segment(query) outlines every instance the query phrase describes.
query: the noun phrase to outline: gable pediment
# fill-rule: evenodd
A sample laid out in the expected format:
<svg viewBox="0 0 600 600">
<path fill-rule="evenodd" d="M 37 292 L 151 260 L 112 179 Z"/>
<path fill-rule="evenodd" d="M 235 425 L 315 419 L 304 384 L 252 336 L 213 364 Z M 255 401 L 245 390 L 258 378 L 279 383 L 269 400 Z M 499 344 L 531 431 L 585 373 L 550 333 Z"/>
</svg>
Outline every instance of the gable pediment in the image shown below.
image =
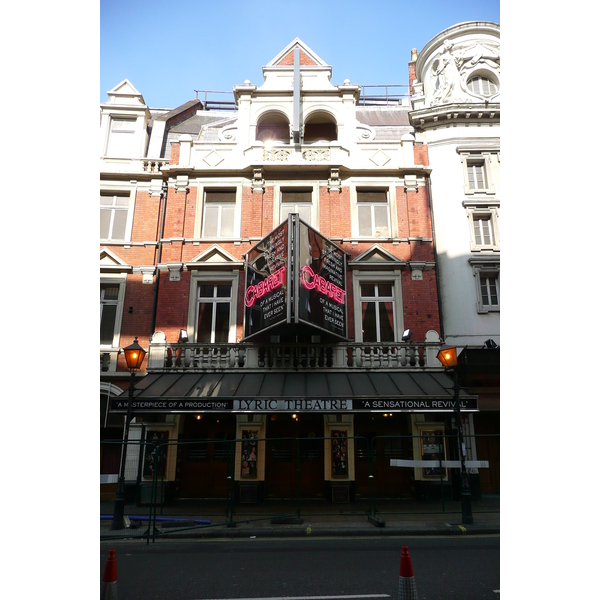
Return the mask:
<svg viewBox="0 0 600 600">
<path fill-rule="evenodd" d="M 125 79 L 114 87 L 114 88 L 107 92 L 109 104 L 130 105 L 138 106 L 142 105 L 145 106 L 145 102 L 142 95 L 131 83 L 128 79 Z"/>
<path fill-rule="evenodd" d="M 104 273 L 120 273 L 131 272 L 133 271 L 133 267 L 121 259 L 108 249 L 104 247 L 100 251 L 100 271 Z"/>
<path fill-rule="evenodd" d="M 384 268 L 397 268 L 406 264 L 406 263 L 386 250 L 378 244 L 375 244 L 367 250 L 362 253 L 355 259 L 348 262 L 348 267 L 357 268 L 362 266 L 371 268 L 375 267 Z"/>
<path fill-rule="evenodd" d="M 329 66 L 311 49 L 297 37 L 266 65 L 269 67 L 293 67 L 294 61 L 294 50 L 297 46 L 300 50 L 300 61 L 301 69 L 303 66 L 324 67 Z"/>
<path fill-rule="evenodd" d="M 218 245 L 216 244 L 196 256 L 196 257 L 186 264 L 186 268 L 190 270 L 207 267 L 241 268 L 244 264 L 244 262 L 236 258 Z"/>
</svg>

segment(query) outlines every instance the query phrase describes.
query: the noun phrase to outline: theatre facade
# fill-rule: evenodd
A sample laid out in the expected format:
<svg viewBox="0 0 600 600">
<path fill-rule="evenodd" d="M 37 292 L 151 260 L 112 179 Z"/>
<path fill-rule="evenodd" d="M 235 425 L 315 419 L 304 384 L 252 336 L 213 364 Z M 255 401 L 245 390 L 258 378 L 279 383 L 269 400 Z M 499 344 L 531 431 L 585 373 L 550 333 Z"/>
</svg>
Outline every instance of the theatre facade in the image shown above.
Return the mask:
<svg viewBox="0 0 600 600">
<path fill-rule="evenodd" d="M 128 79 L 115 86 L 101 106 L 101 495 L 107 499 L 113 495 L 122 448 L 110 440 L 121 440 L 130 397 L 130 377 L 121 350 L 137 337 L 148 356 L 135 378 L 125 476 L 127 487 L 137 492 L 159 472 L 168 501 L 183 498 L 223 498 L 233 489 L 239 503 L 297 497 L 348 502 L 368 496 L 371 484 L 382 497 L 417 497 L 452 481 L 450 470 L 392 466 L 391 460 L 457 457 L 454 383 L 436 357 L 441 344 L 439 285 L 432 221 L 427 144 L 415 141 L 408 96 L 367 102 L 363 88 L 347 80 L 332 85 L 332 68 L 297 38 L 263 67 L 264 82 L 259 86 L 248 81 L 234 87 L 232 104 L 196 98 L 172 110 L 151 109 Z M 478 396 L 461 389 L 459 396 L 465 434 L 474 434 L 473 416 L 478 410 Z M 477 460 L 476 442 L 467 441 L 467 459 Z M 160 445 L 160 455 L 152 454 L 150 443 Z"/>
</svg>

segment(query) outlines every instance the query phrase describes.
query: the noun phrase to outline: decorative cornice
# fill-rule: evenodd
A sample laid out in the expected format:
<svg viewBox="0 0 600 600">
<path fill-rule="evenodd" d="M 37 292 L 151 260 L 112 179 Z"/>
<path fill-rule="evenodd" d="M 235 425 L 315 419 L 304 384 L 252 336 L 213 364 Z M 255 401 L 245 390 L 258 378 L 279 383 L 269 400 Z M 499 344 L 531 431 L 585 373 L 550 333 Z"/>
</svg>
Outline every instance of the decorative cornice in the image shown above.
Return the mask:
<svg viewBox="0 0 600 600">
<path fill-rule="evenodd" d="M 439 126 L 447 126 L 448 122 L 475 123 L 488 122 L 499 123 L 500 119 L 500 103 L 457 103 L 425 108 L 409 112 L 409 119 L 412 125 L 417 128 L 427 128 Z"/>
</svg>

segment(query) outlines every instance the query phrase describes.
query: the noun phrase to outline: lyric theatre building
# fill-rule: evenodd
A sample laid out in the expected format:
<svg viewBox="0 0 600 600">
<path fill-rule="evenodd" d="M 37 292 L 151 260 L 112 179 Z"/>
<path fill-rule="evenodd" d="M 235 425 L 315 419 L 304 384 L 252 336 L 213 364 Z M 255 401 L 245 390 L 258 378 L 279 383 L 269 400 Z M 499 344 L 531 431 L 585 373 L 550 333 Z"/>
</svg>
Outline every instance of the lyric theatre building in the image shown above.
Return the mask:
<svg viewBox="0 0 600 600">
<path fill-rule="evenodd" d="M 260 87 L 248 81 L 233 88 L 233 103 L 196 98 L 171 111 L 148 109 L 142 95 L 127 79 L 116 86 L 101 107 L 101 439 L 121 439 L 127 406 L 129 374 L 120 351 L 136 337 L 149 353 L 135 382 L 130 440 L 168 442 L 158 468 L 172 498 L 225 497 L 230 476 L 240 500 L 301 497 L 333 500 L 338 492 L 349 501 L 368 495 L 369 473 L 374 475 L 378 496 L 411 497 L 429 485 L 440 485 L 440 474 L 430 476 L 420 468 L 392 468 L 390 458 L 421 459 L 434 447 L 422 440 L 439 440 L 434 449 L 452 456 L 456 449 L 440 435 L 453 433 L 453 382 L 436 358 L 441 343 L 436 264 L 429 192 L 430 169 L 426 144 L 415 143 L 408 100 L 367 101 L 357 84 L 331 84 L 332 68 L 300 40 L 296 38 L 263 68 L 264 81 Z M 149 481 L 153 472 L 148 451 L 138 445 L 127 450 L 127 485 Z M 103 443 L 101 466 L 106 495 L 119 463 L 120 448 Z M 466 433 L 471 433 L 478 397 L 460 391 Z M 475 445 L 468 448 L 468 458 L 477 458 Z"/>
</svg>

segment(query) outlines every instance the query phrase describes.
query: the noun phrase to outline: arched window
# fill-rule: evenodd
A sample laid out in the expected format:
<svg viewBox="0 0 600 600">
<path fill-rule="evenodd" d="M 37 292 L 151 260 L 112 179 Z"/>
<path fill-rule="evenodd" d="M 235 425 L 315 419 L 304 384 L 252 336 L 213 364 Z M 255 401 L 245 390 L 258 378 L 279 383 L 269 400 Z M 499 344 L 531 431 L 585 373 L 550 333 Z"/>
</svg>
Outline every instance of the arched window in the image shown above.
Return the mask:
<svg viewBox="0 0 600 600">
<path fill-rule="evenodd" d="M 478 75 L 467 80 L 467 87 L 470 92 L 474 94 L 486 97 L 492 96 L 498 92 L 498 86 L 496 82 L 490 78 L 482 75 Z"/>
<path fill-rule="evenodd" d="M 261 119 L 257 126 L 256 133 L 256 140 L 264 142 L 264 143 L 276 141 L 278 142 L 289 143 L 290 139 L 290 128 L 288 119 L 283 115 L 279 113 L 270 113 Z"/>
<path fill-rule="evenodd" d="M 310 143 L 318 141 L 335 141 L 338 139 L 337 132 L 337 125 L 334 119 L 329 115 L 325 113 L 316 113 L 308 117 L 305 123 L 304 130 L 304 143 Z"/>
</svg>

